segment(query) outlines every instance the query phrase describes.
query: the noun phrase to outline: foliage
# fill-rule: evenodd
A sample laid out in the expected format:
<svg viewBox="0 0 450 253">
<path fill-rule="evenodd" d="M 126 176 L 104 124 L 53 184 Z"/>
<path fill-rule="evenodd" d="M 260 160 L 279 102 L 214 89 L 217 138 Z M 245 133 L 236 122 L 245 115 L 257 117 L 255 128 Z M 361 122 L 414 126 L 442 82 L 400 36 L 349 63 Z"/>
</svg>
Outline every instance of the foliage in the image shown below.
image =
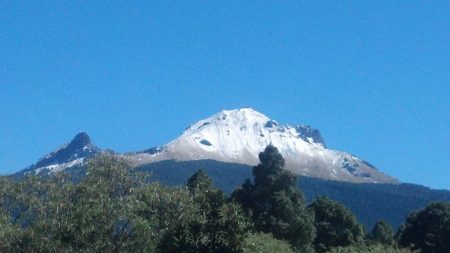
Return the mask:
<svg viewBox="0 0 450 253">
<path fill-rule="evenodd" d="M 393 184 L 359 184 L 314 178 L 306 177 L 300 177 L 298 186 L 305 196 L 306 202 L 310 203 L 318 197 L 325 196 L 343 204 L 353 212 L 369 232 L 378 220 L 383 219 L 387 222 L 392 225 L 395 231 L 404 221 L 405 219 L 413 210 L 421 209 L 431 202 L 436 201 L 450 201 L 450 191 L 446 190 L 436 190 L 417 185 L 407 184 L 391 185 Z M 140 171 L 144 171 L 153 175 L 148 180 L 174 186 L 184 185 L 187 179 L 196 172 L 198 168 L 203 168 L 213 180 L 215 186 L 227 193 L 232 193 L 234 189 L 240 186 L 245 179 L 252 176 L 252 167 L 239 164 L 221 162 L 210 160 L 199 160 L 195 161 L 164 161 L 148 164 L 137 169 Z"/>
<path fill-rule="evenodd" d="M 254 183 L 248 180 L 238 189 L 232 195 L 233 199 L 240 203 L 253 219 L 256 230 L 265 233 L 272 233 L 275 238 L 289 241 L 296 248 L 308 248 L 313 239 L 314 235 L 313 218 L 306 209 L 304 202 L 303 196 L 297 187 L 297 177 L 292 173 L 285 169 L 285 162 L 283 158 L 276 147 L 269 145 L 264 151 L 259 154 L 260 163 L 253 168 Z"/>
<path fill-rule="evenodd" d="M 375 243 L 377 243 L 387 245 L 392 245 L 395 243 L 394 236 L 394 232 L 391 226 L 386 222 L 382 220 L 379 220 L 375 225 L 368 237 L 369 240 Z"/>
<path fill-rule="evenodd" d="M 157 239 L 158 241 L 169 231 L 186 220 L 192 219 L 192 216 L 197 215 L 198 209 L 194 203 L 191 195 L 185 188 L 172 188 L 159 184 L 150 184 L 136 191 L 137 199 L 140 204 L 135 211 L 139 217 L 145 220 L 148 220 L 156 232 Z"/>
<path fill-rule="evenodd" d="M 364 235 L 364 231 L 362 225 L 360 225 L 352 212 L 341 204 L 325 197 L 320 197 L 307 207 L 315 214 L 315 218 L 314 225 L 316 229 L 316 236 L 314 242 L 314 246 L 317 252 L 325 252 L 333 247 L 354 245 L 363 241 Z"/>
<path fill-rule="evenodd" d="M 204 170 L 199 170 L 187 180 L 187 186 L 189 190 L 194 191 L 194 190 L 205 191 L 211 190 L 213 187 L 212 179 L 210 178 Z"/>
<path fill-rule="evenodd" d="M 132 176 L 128 174 L 128 169 L 125 163 L 112 157 L 107 156 L 94 160 L 89 164 L 88 175 L 75 189 L 68 197 L 76 201 L 63 201 L 73 204 L 73 208 L 63 215 L 68 218 L 67 225 L 63 235 L 69 238 L 75 250 L 98 252 L 128 252 L 145 250 L 150 251 L 155 247 L 155 238 L 152 238 L 152 224 L 147 220 L 143 219 L 134 212 L 141 204 L 136 198 L 134 191 L 139 187 L 141 183 L 136 176 Z M 73 219 L 77 221 L 74 225 Z"/>
<path fill-rule="evenodd" d="M 25 248 L 27 236 L 26 236 L 24 231 L 20 229 L 20 227 L 16 225 L 10 223 L 8 217 L 3 213 L 0 217 L 0 252 L 14 252 L 23 251 L 22 248 Z"/>
<path fill-rule="evenodd" d="M 211 180 L 204 171 L 200 170 L 188 180 L 187 187 L 190 193 L 191 203 L 193 203 L 199 208 L 187 217 L 180 221 L 167 232 L 161 242 L 159 248 L 161 252 L 215 252 L 219 253 L 234 252 L 240 252 L 242 249 L 242 244 L 246 234 L 249 229 L 249 223 L 247 219 L 244 215 L 239 205 L 232 202 L 228 202 L 225 194 L 221 191 L 213 187 Z"/>
<path fill-rule="evenodd" d="M 280 253 L 294 253 L 289 243 L 286 242 L 286 241 L 275 239 L 271 234 L 258 233 L 254 234 L 251 234 L 247 236 L 244 242 L 243 253 L 275 253 L 273 252 Z"/>
<path fill-rule="evenodd" d="M 414 212 L 407 217 L 405 225 L 399 237 L 400 239 L 399 243 L 400 245 L 409 247 L 415 250 L 420 250 L 425 253 L 429 252 L 438 253 L 446 253 L 450 252 L 450 203 L 439 202 L 429 204 L 425 209 L 418 212 Z"/>
<path fill-rule="evenodd" d="M 261 163 L 254 168 L 254 181 L 247 180 L 240 189 L 235 191 L 231 200 L 224 193 L 216 188 L 205 171 L 198 171 L 188 180 L 186 186 L 178 187 L 165 186 L 158 183 L 149 183 L 148 179 L 137 171 L 129 169 L 124 161 L 110 156 L 100 156 L 89 163 L 86 176 L 80 177 L 80 181 L 75 183 L 68 175 L 56 173 L 45 177 L 29 175 L 17 181 L 9 177 L 0 177 L 0 252 L 156 252 L 198 252 L 202 253 L 217 252 L 221 253 L 262 252 L 312 252 L 308 240 L 314 236 L 313 213 L 317 216 L 316 223 L 324 219 L 316 210 L 333 210 L 326 213 L 328 221 L 317 227 L 318 237 L 322 234 L 338 237 L 343 241 L 352 241 L 351 246 L 327 246 L 330 252 L 381 252 L 402 253 L 410 251 L 396 248 L 395 241 L 393 245 L 380 244 L 392 238 L 392 232 L 386 223 L 378 222 L 369 236 L 370 243 L 365 245 L 353 231 L 362 230 L 349 210 L 332 201 L 325 201 L 328 205 L 317 205 L 317 200 L 309 207 L 310 215 L 304 204 L 303 197 L 298 190 L 295 176 L 283 170 L 284 162 L 275 148 L 271 147 L 261 154 Z M 406 223 L 399 230 L 395 238 L 403 245 L 426 252 L 448 252 L 449 218 L 449 203 L 438 203 L 429 206 L 424 210 L 411 214 Z M 227 183 L 226 173 L 213 171 L 214 175 Z M 301 184 L 308 184 L 310 179 L 304 179 Z M 265 234 L 254 230 L 265 230 Z M 313 212 L 312 205 L 317 207 Z"/>
<path fill-rule="evenodd" d="M 361 244 L 357 244 L 359 245 L 355 245 L 344 247 L 341 246 L 332 248 L 326 253 L 413 253 L 408 249 L 400 249 L 393 246 L 390 246 L 378 244 L 367 245 Z"/>
<path fill-rule="evenodd" d="M 250 228 L 250 224 L 238 204 L 229 201 L 223 191 L 213 188 L 210 178 L 203 172 L 196 173 L 189 181 L 188 187 L 172 188 L 156 184 L 145 184 L 142 175 L 131 173 L 124 161 L 108 156 L 102 156 L 90 162 L 87 175 L 79 184 L 73 184 L 63 175 L 45 178 L 31 176 L 19 182 L 13 182 L 6 178 L 1 178 L 0 248 L 2 252 L 179 252 L 240 252 L 244 238 Z"/>
<path fill-rule="evenodd" d="M 18 252 L 132 252 L 145 250 L 152 253 L 155 244 L 151 237 L 152 229 L 151 224 L 137 216 L 134 211 L 138 203 L 133 193 L 135 188 L 140 185 L 134 178 L 128 175 L 125 163 L 112 157 L 105 156 L 94 160 L 89 164 L 88 176 L 77 186 L 67 181 L 62 174 L 49 179 L 30 177 L 23 181 L 15 184 L 13 188 L 8 191 L 7 201 L 5 210 L 11 215 L 11 225 L 20 225 L 23 236 L 19 244 L 21 248 L 13 251 Z"/>
</svg>

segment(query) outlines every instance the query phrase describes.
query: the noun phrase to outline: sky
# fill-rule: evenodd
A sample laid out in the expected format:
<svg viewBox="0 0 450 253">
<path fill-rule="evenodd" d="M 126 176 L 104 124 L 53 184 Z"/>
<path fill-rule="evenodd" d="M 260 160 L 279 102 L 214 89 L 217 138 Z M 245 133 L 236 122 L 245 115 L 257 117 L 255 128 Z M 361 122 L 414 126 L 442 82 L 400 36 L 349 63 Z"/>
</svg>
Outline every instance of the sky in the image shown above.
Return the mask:
<svg viewBox="0 0 450 253">
<path fill-rule="evenodd" d="M 187 126 L 222 110 L 251 107 L 284 124 L 308 124 L 320 130 L 329 148 L 346 151 L 368 161 L 380 170 L 405 182 L 419 184 L 439 189 L 450 189 L 450 3 L 445 1 L 121 1 L 0 1 L 0 174 L 16 172 L 34 163 L 42 156 L 69 141 L 80 131 L 86 131 L 97 146 L 121 152 L 141 150 L 166 143 L 179 136 Z"/>
</svg>

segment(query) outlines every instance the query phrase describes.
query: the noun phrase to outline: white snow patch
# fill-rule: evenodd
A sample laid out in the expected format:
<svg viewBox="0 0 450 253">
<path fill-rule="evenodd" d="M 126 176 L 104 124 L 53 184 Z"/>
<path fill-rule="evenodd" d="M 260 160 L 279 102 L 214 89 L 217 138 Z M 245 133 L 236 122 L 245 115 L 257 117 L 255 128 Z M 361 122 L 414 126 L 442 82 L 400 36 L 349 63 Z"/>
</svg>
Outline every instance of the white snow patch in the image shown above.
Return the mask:
<svg viewBox="0 0 450 253">
<path fill-rule="evenodd" d="M 40 167 L 34 170 L 34 173 L 37 174 L 44 170 L 48 170 L 50 172 L 48 173 L 53 173 L 61 171 L 67 168 L 71 167 L 75 165 L 80 164 L 84 161 L 84 158 L 80 158 L 69 162 L 60 164 L 55 164 L 47 166 Z"/>
</svg>

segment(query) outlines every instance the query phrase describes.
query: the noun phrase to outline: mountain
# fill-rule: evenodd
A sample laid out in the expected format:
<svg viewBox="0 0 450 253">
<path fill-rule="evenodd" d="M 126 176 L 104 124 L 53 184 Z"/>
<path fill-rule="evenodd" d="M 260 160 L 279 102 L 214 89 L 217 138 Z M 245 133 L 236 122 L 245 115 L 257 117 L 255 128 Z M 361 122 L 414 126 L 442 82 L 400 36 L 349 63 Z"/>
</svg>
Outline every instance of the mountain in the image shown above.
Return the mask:
<svg viewBox="0 0 450 253">
<path fill-rule="evenodd" d="M 267 145 L 272 144 L 277 147 L 285 159 L 288 169 L 299 175 L 334 180 L 361 183 L 399 183 L 397 179 L 384 174 L 365 161 L 349 153 L 327 149 L 323 138 L 319 130 L 303 125 L 291 126 L 281 124 L 250 108 L 245 108 L 234 110 L 224 110 L 206 119 L 201 120 L 187 128 L 180 137 L 163 146 L 146 150 L 141 152 L 123 154 L 124 158 L 131 162 L 135 167 L 159 161 L 169 160 L 186 161 L 209 159 L 225 162 L 253 165 L 258 164 L 258 155 Z"/>
<path fill-rule="evenodd" d="M 77 166 L 83 165 L 88 159 L 92 157 L 101 152 L 101 150 L 92 144 L 91 140 L 88 134 L 84 132 L 81 132 L 74 137 L 70 142 L 51 152 L 38 160 L 38 162 L 19 172 L 18 175 L 25 175 L 30 173 L 39 174 L 47 174 L 64 170 Z"/>
<path fill-rule="evenodd" d="M 253 166 L 258 163 L 258 155 L 269 144 L 276 146 L 285 159 L 287 168 L 298 175 L 333 180 L 360 183 L 385 183 L 398 184 L 398 180 L 381 172 L 367 162 L 355 156 L 345 152 L 328 149 L 319 130 L 306 125 L 299 125 L 293 126 L 281 124 L 265 115 L 250 108 L 243 108 L 234 110 L 224 110 L 206 119 L 201 120 L 187 128 L 182 135 L 165 145 L 138 152 L 132 152 L 121 154 L 114 154 L 124 158 L 134 167 L 166 160 L 189 161 L 209 159 L 223 162 L 236 163 Z M 91 157 L 103 151 L 93 145 L 87 133 L 82 132 L 76 135 L 72 141 L 43 157 L 35 164 L 18 173 L 23 174 L 33 173 L 38 174 L 47 174 L 81 166 Z"/>
<path fill-rule="evenodd" d="M 343 203 L 352 210 L 369 230 L 377 220 L 384 219 L 398 227 L 409 212 L 422 208 L 431 201 L 450 201 L 450 191 L 432 190 L 418 185 L 398 184 L 397 180 L 380 172 L 363 160 L 345 152 L 328 149 L 319 130 L 303 125 L 293 126 L 283 125 L 250 108 L 235 110 L 223 111 L 189 126 L 180 137 L 165 145 L 138 152 L 120 154 L 100 149 L 93 144 L 88 134 L 83 132 L 78 134 L 68 143 L 41 158 L 38 162 L 15 174 L 16 179 L 31 174 L 45 176 L 58 171 L 66 171 L 74 181 L 80 181 L 86 174 L 86 163 L 93 157 L 104 152 L 123 157 L 133 165 L 135 170 L 151 173 L 150 180 L 172 185 L 183 185 L 190 176 L 199 168 L 205 169 L 218 187 L 229 193 L 242 184 L 245 179 L 251 177 L 251 167 L 258 162 L 257 156 L 270 142 L 277 147 L 286 159 L 288 168 L 300 175 L 299 186 L 309 202 L 318 196 L 326 196 Z"/>
</svg>

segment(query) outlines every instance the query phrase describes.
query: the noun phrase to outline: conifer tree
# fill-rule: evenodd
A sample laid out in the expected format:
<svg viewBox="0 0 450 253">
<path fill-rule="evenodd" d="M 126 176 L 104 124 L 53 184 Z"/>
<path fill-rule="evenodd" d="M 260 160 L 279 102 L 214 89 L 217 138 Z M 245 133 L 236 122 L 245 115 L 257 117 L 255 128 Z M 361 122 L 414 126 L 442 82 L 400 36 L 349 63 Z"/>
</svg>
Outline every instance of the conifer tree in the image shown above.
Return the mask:
<svg viewBox="0 0 450 253">
<path fill-rule="evenodd" d="M 308 249 L 314 237 L 313 217 L 306 209 L 302 193 L 298 190 L 297 183 L 297 177 L 292 173 L 285 169 L 285 160 L 275 146 L 269 145 L 259 155 L 260 163 L 253 168 L 253 175 L 254 183 L 248 180 L 238 189 L 234 192 L 232 197 L 243 206 L 246 211 L 252 216 L 256 230 L 261 232 L 273 234 L 275 238 L 289 241 L 294 248 L 299 249 Z"/>
</svg>

